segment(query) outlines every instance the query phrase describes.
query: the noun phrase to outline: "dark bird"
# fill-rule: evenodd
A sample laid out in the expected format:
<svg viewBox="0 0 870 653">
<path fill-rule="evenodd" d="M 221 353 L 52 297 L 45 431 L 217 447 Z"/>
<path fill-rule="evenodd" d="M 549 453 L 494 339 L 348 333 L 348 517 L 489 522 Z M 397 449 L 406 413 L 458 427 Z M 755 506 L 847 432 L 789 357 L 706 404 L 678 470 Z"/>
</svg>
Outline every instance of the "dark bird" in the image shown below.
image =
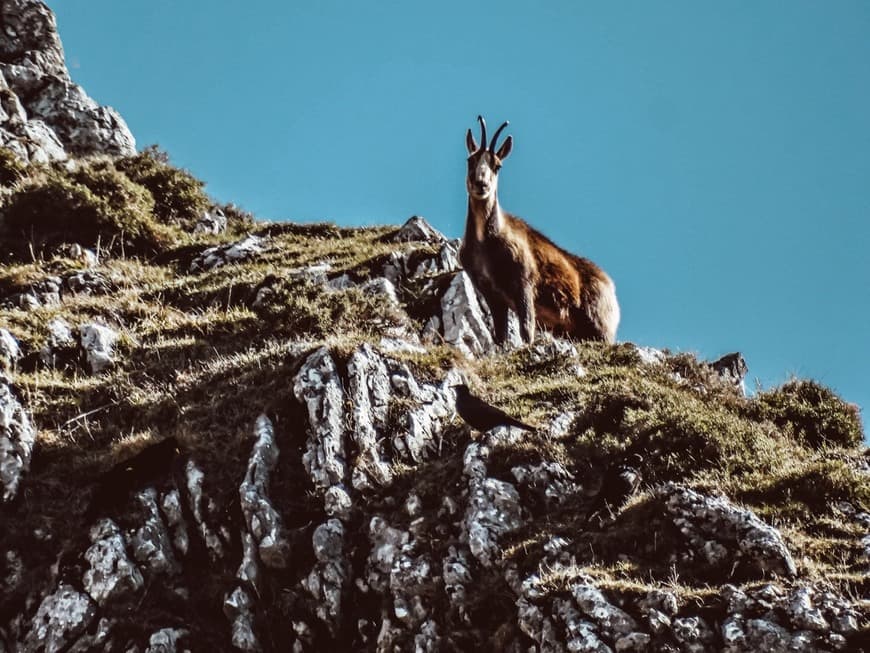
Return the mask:
<svg viewBox="0 0 870 653">
<path fill-rule="evenodd" d="M 610 466 L 604 473 L 600 488 L 587 515 L 586 522 L 590 521 L 593 517 L 605 510 L 612 514 L 624 505 L 638 488 L 642 480 L 641 474 L 637 468 L 642 462 L 642 457 L 638 454 L 633 454 L 618 463 Z"/>
<path fill-rule="evenodd" d="M 456 390 L 456 409 L 461 418 L 468 424 L 477 430 L 483 433 L 499 426 L 510 426 L 533 432 L 537 429 L 508 415 L 503 411 L 472 395 L 466 385 L 457 385 L 452 387 Z"/>
</svg>

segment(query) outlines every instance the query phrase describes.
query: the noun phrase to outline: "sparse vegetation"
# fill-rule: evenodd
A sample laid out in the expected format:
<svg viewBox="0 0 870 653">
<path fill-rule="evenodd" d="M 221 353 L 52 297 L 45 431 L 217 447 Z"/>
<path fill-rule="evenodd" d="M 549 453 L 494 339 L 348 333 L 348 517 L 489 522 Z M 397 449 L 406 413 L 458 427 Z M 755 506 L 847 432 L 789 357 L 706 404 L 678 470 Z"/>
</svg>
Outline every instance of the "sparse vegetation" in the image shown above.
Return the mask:
<svg viewBox="0 0 870 653">
<path fill-rule="evenodd" d="M 154 200 L 154 216 L 157 221 L 166 224 L 174 224 L 190 231 L 211 203 L 204 191 L 205 184 L 186 171 L 169 165 L 169 156 L 156 146 L 150 146 L 134 156 L 120 159 L 114 165 L 132 181 L 148 189 Z"/>
</svg>

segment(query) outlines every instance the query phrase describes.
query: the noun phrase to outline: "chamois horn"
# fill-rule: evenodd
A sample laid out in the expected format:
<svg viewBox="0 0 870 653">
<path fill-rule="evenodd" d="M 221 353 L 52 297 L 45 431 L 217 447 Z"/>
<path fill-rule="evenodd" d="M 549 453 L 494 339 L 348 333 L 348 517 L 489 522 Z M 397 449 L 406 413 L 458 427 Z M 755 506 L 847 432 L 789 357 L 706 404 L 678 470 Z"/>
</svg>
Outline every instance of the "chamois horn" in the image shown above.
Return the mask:
<svg viewBox="0 0 870 653">
<path fill-rule="evenodd" d="M 503 129 L 509 125 L 509 121 L 505 121 L 497 130 L 495 134 L 492 139 L 489 150 L 494 153 L 496 147 L 497 141 Z"/>
<path fill-rule="evenodd" d="M 486 125 L 485 121 L 480 114 L 477 118 L 480 124 L 481 128 L 481 143 L 479 149 L 481 150 L 485 150 L 487 141 L 486 134 Z"/>
</svg>

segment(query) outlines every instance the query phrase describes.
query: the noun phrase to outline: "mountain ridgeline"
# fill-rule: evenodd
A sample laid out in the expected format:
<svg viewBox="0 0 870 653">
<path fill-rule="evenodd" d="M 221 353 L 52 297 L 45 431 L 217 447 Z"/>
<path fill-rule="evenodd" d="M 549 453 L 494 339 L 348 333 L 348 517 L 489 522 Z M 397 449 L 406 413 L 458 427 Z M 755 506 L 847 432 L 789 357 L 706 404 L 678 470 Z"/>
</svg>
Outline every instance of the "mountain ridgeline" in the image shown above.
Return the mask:
<svg viewBox="0 0 870 653">
<path fill-rule="evenodd" d="M 630 343 L 574 342 L 542 332 L 523 344 L 514 318 L 504 347 L 496 344 L 488 307 L 458 262 L 459 245 L 416 216 L 399 227 L 342 228 L 333 224 L 268 223 L 208 197 L 202 183 L 154 147 L 138 151 L 120 115 L 89 98 L 68 76 L 52 13 L 37 0 L 0 0 L 0 515 L 0 651 L 852 651 L 869 650 L 870 466 L 858 410 L 815 381 L 798 379 L 747 397 L 741 389 L 747 365 L 737 354 L 712 362 Z M 473 429 L 456 415 L 456 390 L 463 385 L 483 401 L 469 418 L 505 414 L 535 429 Z"/>
</svg>

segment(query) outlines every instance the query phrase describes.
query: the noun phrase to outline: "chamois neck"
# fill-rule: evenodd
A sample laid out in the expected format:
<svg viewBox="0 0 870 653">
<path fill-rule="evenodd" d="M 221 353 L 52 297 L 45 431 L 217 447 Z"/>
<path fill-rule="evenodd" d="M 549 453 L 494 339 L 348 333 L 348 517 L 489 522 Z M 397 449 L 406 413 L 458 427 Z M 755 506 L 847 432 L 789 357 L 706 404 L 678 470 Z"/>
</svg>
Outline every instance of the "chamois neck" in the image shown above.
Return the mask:
<svg viewBox="0 0 870 653">
<path fill-rule="evenodd" d="M 484 199 L 479 199 L 469 195 L 468 200 L 468 212 L 466 230 L 466 241 L 473 238 L 481 242 L 487 232 L 497 232 L 501 226 L 502 214 L 497 195 L 495 193 Z"/>
</svg>

